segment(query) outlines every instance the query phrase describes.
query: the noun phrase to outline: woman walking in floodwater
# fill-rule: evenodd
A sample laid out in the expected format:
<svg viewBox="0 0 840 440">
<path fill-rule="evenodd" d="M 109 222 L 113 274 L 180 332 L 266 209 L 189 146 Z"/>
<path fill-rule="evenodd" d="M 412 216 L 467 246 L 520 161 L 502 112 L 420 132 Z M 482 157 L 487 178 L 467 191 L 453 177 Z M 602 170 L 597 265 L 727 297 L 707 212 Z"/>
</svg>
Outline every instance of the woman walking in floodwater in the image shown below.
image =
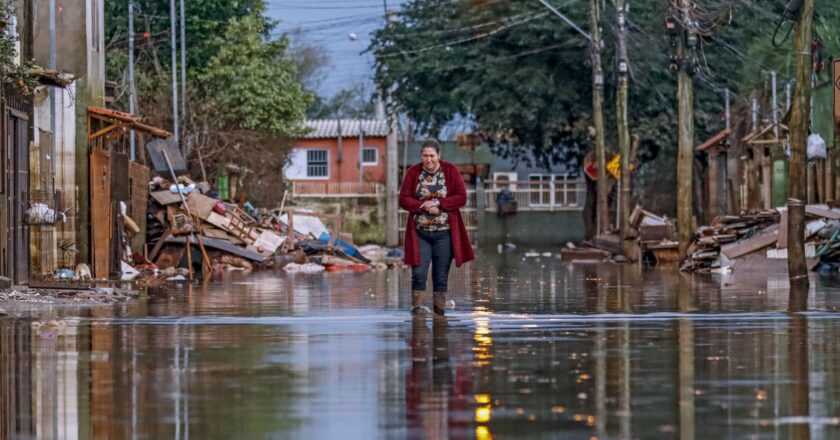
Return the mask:
<svg viewBox="0 0 840 440">
<path fill-rule="evenodd" d="M 433 298 L 433 309 L 436 314 L 444 315 L 449 272 L 453 258 L 457 267 L 473 259 L 474 255 L 460 211 L 467 201 L 466 187 L 458 169 L 455 165 L 441 160 L 439 144 L 434 140 L 427 140 L 421 147 L 421 163 L 412 166 L 406 172 L 399 196 L 399 206 L 409 212 L 404 241 L 404 262 L 412 267 L 412 314 L 429 313 L 426 303 L 426 282 L 430 264 L 432 268 Z"/>
</svg>

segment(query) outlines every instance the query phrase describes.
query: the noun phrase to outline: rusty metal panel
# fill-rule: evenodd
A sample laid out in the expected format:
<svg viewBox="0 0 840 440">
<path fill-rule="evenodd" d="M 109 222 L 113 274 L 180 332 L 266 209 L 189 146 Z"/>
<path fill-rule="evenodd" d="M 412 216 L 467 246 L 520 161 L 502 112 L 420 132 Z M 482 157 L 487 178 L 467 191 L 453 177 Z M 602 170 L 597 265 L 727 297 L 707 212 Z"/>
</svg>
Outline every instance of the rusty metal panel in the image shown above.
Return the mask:
<svg viewBox="0 0 840 440">
<path fill-rule="evenodd" d="M 129 180 L 130 202 L 128 208 L 128 215 L 139 227 L 140 231 L 132 241 L 132 248 L 134 252 L 141 253 L 145 241 L 147 222 L 147 211 L 149 200 L 149 189 L 150 171 L 148 167 L 138 162 L 129 162 Z"/>
<path fill-rule="evenodd" d="M 112 220 L 111 197 L 111 172 L 110 168 L 111 158 L 109 152 L 102 150 L 92 151 L 90 156 L 91 226 L 92 263 L 93 275 L 98 278 L 108 278 L 110 269 L 110 244 Z"/>
</svg>

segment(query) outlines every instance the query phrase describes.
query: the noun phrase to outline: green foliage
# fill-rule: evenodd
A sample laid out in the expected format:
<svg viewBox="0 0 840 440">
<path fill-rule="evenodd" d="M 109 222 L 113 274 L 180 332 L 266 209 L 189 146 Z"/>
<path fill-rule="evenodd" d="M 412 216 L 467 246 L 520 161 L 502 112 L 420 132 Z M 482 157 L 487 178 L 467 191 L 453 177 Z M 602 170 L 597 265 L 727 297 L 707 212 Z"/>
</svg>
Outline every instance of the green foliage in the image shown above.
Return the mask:
<svg viewBox="0 0 840 440">
<path fill-rule="evenodd" d="M 375 111 L 375 103 L 374 96 L 366 90 L 363 84 L 359 84 L 353 87 L 343 89 L 330 98 L 326 100 L 319 96 L 315 97 L 307 112 L 307 117 L 313 119 L 342 118 L 373 118 Z"/>
<path fill-rule="evenodd" d="M 185 19 L 188 51 L 187 56 L 187 69 L 192 70 L 202 70 L 225 42 L 218 37 L 225 33 L 230 20 L 251 15 L 260 16 L 266 25 L 266 33 L 270 28 L 270 21 L 260 15 L 265 9 L 264 0 L 203 0 L 199 1 L 187 1 L 185 7 Z M 162 69 L 168 69 L 171 63 L 169 34 L 170 30 L 170 0 L 134 0 L 136 44 L 138 50 L 156 61 Z M 128 14 L 128 1 L 105 1 L 105 34 L 110 56 L 112 50 L 127 50 Z M 147 31 L 148 37 L 143 36 Z"/>
<path fill-rule="evenodd" d="M 371 50 L 377 55 L 377 82 L 382 86 L 395 86 L 395 100 L 412 117 L 433 132 L 455 116 L 470 115 L 503 155 L 526 159 L 530 156 L 540 163 L 561 162 L 574 166 L 593 143 L 584 131 L 591 123 L 591 74 L 587 41 L 534 0 L 493 1 L 439 0 L 412 0 L 405 5 L 399 19 L 376 32 Z M 700 69 L 695 76 L 695 139 L 698 144 L 724 127 L 724 89 L 731 89 L 734 116 L 742 118 L 752 95 L 766 83 L 769 69 L 777 69 L 784 80 L 793 61 L 790 40 L 784 48 L 773 48 L 770 42 L 784 2 L 772 5 L 754 0 L 696 0 L 692 13 L 699 17 L 698 26 L 703 29 L 699 45 L 689 53 L 697 58 Z M 673 48 L 664 26 L 665 18 L 673 13 L 662 0 L 640 0 L 632 3 L 628 19 L 628 49 L 631 67 L 629 104 L 630 132 L 640 135 L 640 167 L 634 176 L 634 190 L 641 199 L 650 200 L 676 184 L 673 171 L 677 152 L 676 81 L 667 64 Z M 616 17 L 612 1 L 600 12 L 603 42 L 602 56 L 605 79 L 604 102 L 608 149 L 615 151 Z M 816 31 L 825 41 L 825 55 L 840 55 L 840 15 L 831 0 L 817 0 Z M 548 0 L 576 23 L 588 31 L 589 2 L 568 2 Z M 656 208 L 667 213 L 674 208 L 673 196 L 669 203 L 657 204 Z"/>
<path fill-rule="evenodd" d="M 0 38 L 0 76 L 3 84 L 11 84 L 18 88 L 23 95 L 31 95 L 38 84 L 37 78 L 31 74 L 37 67 L 32 59 L 15 61 L 19 54 L 16 48 L 17 39 L 7 33 L 7 24 L 10 20 L 10 12 L 4 7 L 0 7 Z"/>
<path fill-rule="evenodd" d="M 222 124 L 252 130 L 266 130 L 285 135 L 294 135 L 301 130 L 306 108 L 312 100 L 297 80 L 296 65 L 285 57 L 288 42 L 286 38 L 264 41 L 268 29 L 263 19 L 256 14 L 232 20 L 223 36 L 218 37 L 220 50 L 209 60 L 206 68 L 199 76 L 199 80 L 211 99 Z"/>
<path fill-rule="evenodd" d="M 472 115 L 500 154 L 528 161 L 532 157 L 542 164 L 573 159 L 585 140 L 585 124 L 580 124 L 591 108 L 588 88 L 581 86 L 590 75 L 585 59 L 587 42 L 568 27 L 558 25 L 556 20 L 536 3 L 524 1 L 500 2 L 471 2 L 444 0 L 414 0 L 404 6 L 399 20 L 376 32 L 372 48 L 377 56 L 376 80 L 383 87 L 395 85 L 395 99 L 413 119 L 434 133 L 456 115 Z M 572 14 L 577 22 L 586 19 L 579 7 Z"/>
</svg>

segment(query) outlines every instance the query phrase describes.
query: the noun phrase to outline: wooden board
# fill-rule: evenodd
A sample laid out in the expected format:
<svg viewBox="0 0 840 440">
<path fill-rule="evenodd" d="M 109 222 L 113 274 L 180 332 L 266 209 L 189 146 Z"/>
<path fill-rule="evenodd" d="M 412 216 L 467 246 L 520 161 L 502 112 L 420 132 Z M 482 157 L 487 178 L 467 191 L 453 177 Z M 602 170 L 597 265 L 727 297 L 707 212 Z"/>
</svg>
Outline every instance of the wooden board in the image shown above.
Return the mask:
<svg viewBox="0 0 840 440">
<path fill-rule="evenodd" d="M 722 252 L 728 259 L 735 259 L 775 244 L 778 240 L 778 234 L 776 230 L 775 232 L 770 232 L 726 246 L 722 247 Z"/>
<path fill-rule="evenodd" d="M 130 192 L 129 215 L 135 222 L 141 231 L 132 239 L 132 250 L 136 253 L 142 253 L 146 238 L 148 206 L 149 204 L 149 168 L 142 164 L 135 161 L 129 162 L 129 177 L 130 183 L 129 188 Z"/>
<path fill-rule="evenodd" d="M 112 223 L 111 214 L 111 166 L 109 153 L 102 150 L 95 150 L 90 155 L 91 216 L 90 221 L 91 225 L 92 265 L 94 278 L 108 278 L 110 270 L 109 258 L 111 254 L 110 249 L 111 227 Z"/>
<path fill-rule="evenodd" d="M 807 205 L 805 208 L 805 214 L 813 216 L 820 217 L 832 220 L 840 220 L 840 212 L 823 208 L 818 206 L 812 205 Z"/>
<path fill-rule="evenodd" d="M 163 190 L 161 191 L 157 191 L 150 194 L 153 199 L 158 203 L 165 206 L 170 204 L 179 203 L 182 201 L 177 193 L 173 193 L 167 190 Z"/>
<path fill-rule="evenodd" d="M 228 241 L 234 244 L 243 246 L 244 242 L 235 237 L 232 236 L 223 230 L 211 227 L 203 226 L 202 231 L 203 235 L 210 238 L 218 239 Z"/>
<path fill-rule="evenodd" d="M 206 220 L 215 207 L 217 200 L 194 191 L 190 193 L 186 197 L 190 210 L 196 213 L 199 218 Z"/>
</svg>

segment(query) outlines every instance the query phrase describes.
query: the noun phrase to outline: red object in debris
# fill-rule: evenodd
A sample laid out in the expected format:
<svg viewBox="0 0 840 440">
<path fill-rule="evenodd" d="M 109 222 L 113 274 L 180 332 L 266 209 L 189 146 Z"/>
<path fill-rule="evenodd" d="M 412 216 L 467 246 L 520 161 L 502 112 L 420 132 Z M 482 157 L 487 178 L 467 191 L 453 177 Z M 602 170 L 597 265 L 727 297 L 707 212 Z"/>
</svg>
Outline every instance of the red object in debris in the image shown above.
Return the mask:
<svg viewBox="0 0 840 440">
<path fill-rule="evenodd" d="M 369 268 L 369 266 L 364 264 L 356 264 L 349 266 L 349 268 L 356 272 L 367 271 Z"/>
<path fill-rule="evenodd" d="M 221 202 L 217 202 L 214 207 L 213 210 L 217 213 L 221 215 L 224 215 L 227 211 L 227 209 L 225 205 Z"/>
<path fill-rule="evenodd" d="M 328 265 L 326 266 L 325 267 L 325 271 L 331 272 L 347 270 L 351 269 L 347 266 L 335 265 Z"/>
</svg>

